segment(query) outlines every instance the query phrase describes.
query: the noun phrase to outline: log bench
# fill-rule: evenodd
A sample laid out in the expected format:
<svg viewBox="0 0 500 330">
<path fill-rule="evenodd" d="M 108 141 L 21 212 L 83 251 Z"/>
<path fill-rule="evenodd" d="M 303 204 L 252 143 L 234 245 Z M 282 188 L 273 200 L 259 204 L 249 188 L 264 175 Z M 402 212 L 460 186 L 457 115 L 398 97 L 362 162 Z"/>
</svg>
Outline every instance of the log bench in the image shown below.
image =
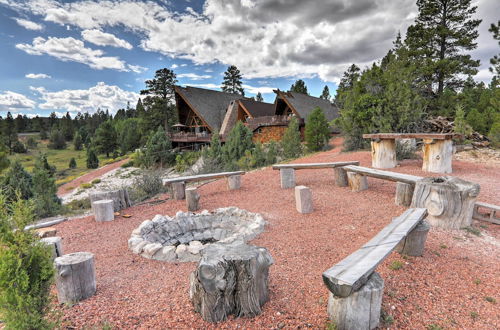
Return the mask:
<svg viewBox="0 0 500 330">
<path fill-rule="evenodd" d="M 472 217 L 475 219 L 490 222 L 496 224 L 500 224 L 500 206 L 482 202 L 475 202 L 474 206 L 473 215 Z M 480 209 L 485 209 L 489 212 L 487 214 L 480 212 Z"/>
<path fill-rule="evenodd" d="M 338 169 L 341 171 L 346 171 L 349 185 L 353 191 L 359 191 L 368 189 L 368 186 L 366 178 L 368 176 L 379 179 L 397 182 L 395 202 L 398 205 L 409 206 L 411 203 L 415 185 L 419 181 L 423 179 L 422 177 L 406 174 L 363 167 L 353 165 L 349 165 Z"/>
<path fill-rule="evenodd" d="M 363 138 L 371 139 L 372 167 L 377 168 L 393 168 L 397 166 L 396 153 L 396 139 L 422 139 L 424 144 L 423 149 L 423 161 L 422 170 L 437 173 L 452 173 L 452 162 L 453 144 L 452 139 L 454 134 L 413 133 L 378 133 L 376 134 L 363 134 Z"/>
<path fill-rule="evenodd" d="M 318 169 L 333 168 L 334 170 L 335 180 L 339 186 L 344 180 L 342 175 L 345 175 L 344 172 L 337 171 L 337 168 L 348 165 L 359 165 L 359 161 L 350 161 L 346 162 L 339 162 L 317 163 L 290 164 L 281 164 L 272 166 L 273 170 L 280 170 L 280 176 L 281 188 L 287 189 L 295 187 L 295 170 L 308 169 Z"/>
<path fill-rule="evenodd" d="M 235 171 L 233 172 L 224 172 L 207 174 L 188 176 L 165 179 L 163 179 L 163 185 L 172 187 L 174 199 L 179 200 L 185 199 L 185 186 L 187 182 L 196 182 L 214 179 L 227 178 L 228 182 L 228 188 L 231 190 L 235 189 L 239 189 L 241 185 L 241 175 L 245 175 L 245 171 Z"/>
<path fill-rule="evenodd" d="M 384 281 L 375 270 L 380 263 L 396 248 L 400 253 L 416 256 L 422 255 L 429 227 L 425 220 L 428 211 L 423 208 L 413 208 L 407 210 L 384 228 L 374 237 L 359 249 L 324 272 L 322 276 L 324 283 L 330 292 L 329 296 L 328 311 L 329 316 L 339 329 L 372 329 L 378 326 L 379 321 Z"/>
</svg>

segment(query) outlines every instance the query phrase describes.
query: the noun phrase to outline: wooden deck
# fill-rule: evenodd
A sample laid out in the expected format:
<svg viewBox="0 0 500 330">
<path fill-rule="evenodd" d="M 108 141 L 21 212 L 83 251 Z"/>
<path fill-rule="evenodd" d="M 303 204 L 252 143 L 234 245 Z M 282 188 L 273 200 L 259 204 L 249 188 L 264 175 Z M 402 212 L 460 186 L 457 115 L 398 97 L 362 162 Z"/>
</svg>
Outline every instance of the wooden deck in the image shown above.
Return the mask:
<svg viewBox="0 0 500 330">
<path fill-rule="evenodd" d="M 170 132 L 169 137 L 172 142 L 193 143 L 206 143 L 210 142 L 212 134 L 192 133 L 171 133 Z"/>
<path fill-rule="evenodd" d="M 456 134 L 451 134 L 429 133 L 376 133 L 374 134 L 363 134 L 363 138 L 368 139 L 368 138 L 373 139 L 402 139 L 411 138 L 428 139 L 441 140 L 452 139 Z"/>
</svg>

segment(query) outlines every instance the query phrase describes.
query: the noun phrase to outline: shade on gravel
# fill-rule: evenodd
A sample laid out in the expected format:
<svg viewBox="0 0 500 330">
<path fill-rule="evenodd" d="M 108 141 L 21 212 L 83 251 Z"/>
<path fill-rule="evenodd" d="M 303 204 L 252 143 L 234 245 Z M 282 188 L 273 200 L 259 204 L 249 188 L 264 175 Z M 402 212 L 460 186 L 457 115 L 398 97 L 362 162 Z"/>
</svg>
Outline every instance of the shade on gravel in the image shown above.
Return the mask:
<svg viewBox="0 0 500 330">
<path fill-rule="evenodd" d="M 314 212 L 306 215 L 295 212 L 294 189 L 281 190 L 279 183 L 279 172 L 268 168 L 248 173 L 242 177 L 242 190 L 228 191 L 224 179 L 199 187 L 201 208 L 211 210 L 221 207 L 234 206 L 262 214 L 268 223 L 265 232 L 249 243 L 268 248 L 276 263 L 270 269 L 270 300 L 259 317 L 232 319 L 216 325 L 207 323 L 194 312 L 188 296 L 188 275 L 195 269 L 196 263 L 166 263 L 146 259 L 129 252 L 126 243 L 133 229 L 156 214 L 174 215 L 178 210 L 187 211 L 185 202 L 171 200 L 154 206 L 144 205 L 131 208 L 125 211 L 133 216 L 128 219 L 117 217 L 114 222 L 97 223 L 90 217 L 60 224 L 56 227 L 62 237 L 65 252 L 89 251 L 95 254 L 97 289 L 96 295 L 71 307 L 61 306 L 65 325 L 80 328 L 107 324 L 121 328 L 265 328 L 324 328 L 328 323 L 326 308 L 328 292 L 322 281 L 322 272 L 364 244 L 395 217 L 403 212 L 404 208 L 394 204 L 395 183 L 369 178 L 369 190 L 355 193 L 346 188 L 336 187 L 333 182 L 333 170 L 329 169 L 296 171 L 297 184 L 309 186 L 313 192 Z M 382 309 L 393 318 L 392 328 L 423 329 L 433 324 L 444 328 L 493 329 L 500 327 L 498 308 L 488 296 L 500 302 L 498 274 L 500 270 L 499 235 L 500 229 L 493 224 L 475 223 L 484 235 L 478 237 L 464 230 L 448 231 L 431 228 L 423 257 L 403 258 L 394 252 L 377 270 L 385 281 Z M 500 168 L 455 161 L 453 175 L 482 184 L 479 200 L 500 205 Z M 300 159 L 295 162 L 313 162 L 359 160 L 362 166 L 371 166 L 369 152 L 341 153 L 337 148 Z M 404 162 L 394 171 L 424 176 L 419 159 Z M 396 259 L 404 264 L 400 270 L 392 270 L 390 266 Z"/>
</svg>

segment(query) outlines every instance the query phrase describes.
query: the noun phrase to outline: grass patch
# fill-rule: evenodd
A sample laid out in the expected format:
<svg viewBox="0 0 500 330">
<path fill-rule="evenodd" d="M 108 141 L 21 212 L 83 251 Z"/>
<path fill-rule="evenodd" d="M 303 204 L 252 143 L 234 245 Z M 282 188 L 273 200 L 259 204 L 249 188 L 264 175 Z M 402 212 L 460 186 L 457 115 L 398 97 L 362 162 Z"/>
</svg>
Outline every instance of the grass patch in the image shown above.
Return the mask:
<svg viewBox="0 0 500 330">
<path fill-rule="evenodd" d="M 479 314 L 477 312 L 473 311 L 469 313 L 471 314 L 470 315 L 473 320 L 476 320 L 479 316 Z"/>
<path fill-rule="evenodd" d="M 91 182 L 93 185 L 101 183 L 101 179 L 97 178 L 91 181 Z"/>
<path fill-rule="evenodd" d="M 332 321 L 331 321 L 327 323 L 326 322 L 325 329 L 328 330 L 337 330 L 338 328 L 336 324 Z"/>
<path fill-rule="evenodd" d="M 83 189 L 89 189 L 93 187 L 94 186 L 90 183 L 83 183 L 79 186 Z"/>
<path fill-rule="evenodd" d="M 403 268 L 403 262 L 399 261 L 400 260 L 396 260 L 392 262 L 389 266 L 390 269 L 393 270 L 398 270 L 402 268 Z"/>
<path fill-rule="evenodd" d="M 486 301 L 492 303 L 492 304 L 496 304 L 496 299 L 494 297 L 486 296 L 485 299 Z"/>
<path fill-rule="evenodd" d="M 481 280 L 479 279 L 475 279 L 474 282 L 474 284 L 478 285 L 481 284 Z"/>
<path fill-rule="evenodd" d="M 470 226 L 466 227 L 464 227 L 463 230 L 465 230 L 467 232 L 479 237 L 480 235 L 481 237 L 481 233 L 480 230 L 474 227 Z"/>
<path fill-rule="evenodd" d="M 394 322 L 394 317 L 386 312 L 387 311 L 383 310 L 381 312 L 381 320 L 384 324 L 385 326 L 389 326 L 393 324 Z"/>
<path fill-rule="evenodd" d="M 440 247 L 442 249 L 446 249 L 449 247 L 445 244 L 441 244 Z"/>
<path fill-rule="evenodd" d="M 433 324 L 435 323 L 427 325 L 427 330 L 444 330 L 444 328 L 437 324 Z"/>
</svg>

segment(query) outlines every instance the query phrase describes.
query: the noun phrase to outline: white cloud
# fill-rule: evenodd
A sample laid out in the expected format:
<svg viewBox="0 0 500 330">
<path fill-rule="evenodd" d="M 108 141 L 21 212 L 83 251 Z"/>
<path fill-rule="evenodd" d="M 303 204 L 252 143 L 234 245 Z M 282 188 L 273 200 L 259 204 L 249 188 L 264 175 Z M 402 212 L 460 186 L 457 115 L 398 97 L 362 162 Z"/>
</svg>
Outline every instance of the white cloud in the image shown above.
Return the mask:
<svg viewBox="0 0 500 330">
<path fill-rule="evenodd" d="M 58 110 L 74 112 L 85 112 L 94 113 L 99 107 L 103 110 L 107 109 L 113 113 L 122 108 L 126 107 L 128 101 L 135 104 L 140 95 L 130 91 L 126 91 L 115 85 L 108 85 L 103 82 L 99 82 L 95 86 L 85 89 L 63 90 L 54 92 L 50 92 L 43 88 L 31 87 L 30 89 L 39 93 L 41 98 L 44 102 L 38 105 L 42 109 Z"/>
<path fill-rule="evenodd" d="M 178 65 L 177 64 L 173 64 L 171 67 L 171 69 L 174 69 L 178 67 Z"/>
<path fill-rule="evenodd" d="M 245 84 L 242 84 L 243 89 L 244 87 L 245 92 L 249 92 L 251 94 L 256 94 L 259 92 L 263 94 L 270 94 L 274 93 L 273 90 L 277 88 L 272 87 L 262 86 L 257 87 Z"/>
<path fill-rule="evenodd" d="M 101 46 L 110 46 L 115 47 L 124 48 L 129 50 L 133 48 L 130 43 L 122 39 L 118 38 L 112 34 L 103 32 L 97 29 L 92 29 L 90 30 L 83 30 L 81 33 L 83 39 L 96 45 Z"/>
<path fill-rule="evenodd" d="M 38 31 L 43 29 L 43 25 L 33 22 L 32 21 L 20 18 L 15 18 L 16 23 L 26 29 L 31 30 Z"/>
<path fill-rule="evenodd" d="M 177 74 L 177 77 L 180 78 L 186 78 L 194 81 L 208 79 L 213 77 L 209 75 L 200 75 L 193 73 L 183 73 L 181 74 Z"/>
<path fill-rule="evenodd" d="M 42 79 L 51 78 L 51 76 L 46 74 L 40 73 L 37 74 L 33 73 L 28 73 L 30 74 L 26 74 L 25 77 L 31 79 Z"/>
<path fill-rule="evenodd" d="M 132 65 L 128 64 L 127 67 L 132 71 L 136 73 L 140 73 L 144 72 L 148 70 L 148 68 L 137 65 Z"/>
<path fill-rule="evenodd" d="M 11 111 L 15 112 L 23 110 L 30 110 L 36 107 L 36 102 L 28 98 L 24 95 L 15 92 L 9 91 L 4 91 L 2 94 L 0 91 L 0 111 Z"/>
</svg>

